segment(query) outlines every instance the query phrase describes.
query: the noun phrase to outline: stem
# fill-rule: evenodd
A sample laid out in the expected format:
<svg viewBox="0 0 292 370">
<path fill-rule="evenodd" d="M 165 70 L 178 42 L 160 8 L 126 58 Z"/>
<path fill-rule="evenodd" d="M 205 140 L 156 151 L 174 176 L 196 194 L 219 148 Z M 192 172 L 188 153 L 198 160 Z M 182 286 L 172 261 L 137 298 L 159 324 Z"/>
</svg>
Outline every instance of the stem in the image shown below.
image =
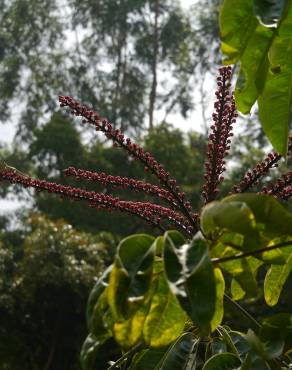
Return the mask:
<svg viewBox="0 0 292 370">
<path fill-rule="evenodd" d="M 211 262 L 215 264 L 218 264 L 223 263 L 229 261 L 240 259 L 245 257 L 254 256 L 258 254 L 272 250 L 283 247 L 292 246 L 292 240 L 290 241 L 284 242 L 271 246 L 263 248 L 253 251 L 237 254 L 233 256 L 224 257 L 220 258 L 215 258 L 211 259 Z"/>
<path fill-rule="evenodd" d="M 115 369 L 120 365 L 126 360 L 130 357 L 132 357 L 135 353 L 139 351 L 142 346 L 142 344 L 140 343 L 138 344 L 127 352 L 121 357 L 112 365 L 108 368 L 107 369 L 107 370 L 111 370 Z"/>
<path fill-rule="evenodd" d="M 262 327 L 259 322 L 255 319 L 239 304 L 235 301 L 229 296 L 225 293 L 224 292 L 224 297 L 226 301 L 227 301 L 243 314 L 249 321 L 251 321 L 258 330 L 262 328 Z"/>
</svg>

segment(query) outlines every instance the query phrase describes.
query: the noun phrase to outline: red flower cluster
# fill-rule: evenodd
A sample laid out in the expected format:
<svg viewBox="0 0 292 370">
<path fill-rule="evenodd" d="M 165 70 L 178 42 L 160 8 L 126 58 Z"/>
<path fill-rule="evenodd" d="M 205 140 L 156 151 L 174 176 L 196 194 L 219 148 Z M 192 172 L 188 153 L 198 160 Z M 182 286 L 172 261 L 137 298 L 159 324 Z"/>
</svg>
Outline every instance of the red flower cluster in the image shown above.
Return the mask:
<svg viewBox="0 0 292 370">
<path fill-rule="evenodd" d="M 219 68 L 219 76 L 217 79 L 217 84 L 218 88 L 215 94 L 217 98 L 217 100 L 214 105 L 215 111 L 213 114 L 213 123 L 211 127 L 212 132 L 210 132 L 207 153 L 207 159 L 205 163 L 205 182 L 202 194 L 205 203 L 214 200 L 219 191 L 218 186 L 220 182 L 224 180 L 224 177 L 220 175 L 225 171 L 225 163 L 224 158 L 228 153 L 231 141 L 230 139 L 233 135 L 232 131 L 233 125 L 236 121 L 237 114 L 233 95 L 230 90 L 231 86 L 230 82 L 232 70 L 230 66 Z"/>
<path fill-rule="evenodd" d="M 235 185 L 233 188 L 233 193 L 239 193 L 244 192 L 248 190 L 253 186 L 258 183 L 261 178 L 268 173 L 271 168 L 278 167 L 278 162 L 283 157 L 279 153 L 272 151 L 267 156 L 263 161 L 259 163 L 252 169 L 247 171 L 243 177 L 239 184 Z M 292 137 L 290 135 L 288 145 L 288 156 L 292 150 Z"/>
<path fill-rule="evenodd" d="M 283 174 L 280 178 L 276 180 L 276 182 L 268 187 L 264 187 L 261 193 L 264 194 L 272 195 L 276 197 L 284 200 L 288 200 L 288 198 L 292 196 L 292 171 L 290 171 L 286 174 Z"/>
<path fill-rule="evenodd" d="M 196 229 L 198 228 L 197 221 L 192 215 L 192 208 L 189 202 L 185 200 L 185 193 L 180 190 L 175 179 L 171 177 L 169 172 L 167 172 L 161 164 L 156 161 L 150 153 L 146 152 L 137 144 L 130 139 L 125 137 L 125 136 L 120 130 L 114 129 L 113 125 L 105 118 L 101 118 L 98 113 L 91 110 L 86 106 L 81 104 L 76 100 L 68 96 L 59 96 L 60 107 L 69 107 L 73 116 L 82 116 L 84 124 L 90 124 L 94 126 L 96 130 L 103 132 L 108 139 L 112 140 L 115 145 L 122 148 L 127 151 L 129 155 L 143 164 L 146 170 L 147 170 L 157 177 L 159 181 L 172 196 L 176 201 L 178 210 L 186 217 L 191 225 Z"/>
<path fill-rule="evenodd" d="M 135 215 L 164 231 L 163 225 L 161 223 L 161 219 L 166 219 L 184 232 L 189 236 L 193 234 L 194 230 L 188 221 L 183 216 L 171 209 L 148 202 L 137 202 L 120 200 L 119 198 L 92 191 L 89 191 L 74 187 L 61 185 L 53 182 L 49 182 L 21 175 L 16 172 L 9 169 L 6 169 L 0 172 L 0 180 L 6 180 L 13 184 L 20 184 L 24 187 L 29 187 L 34 188 L 38 191 L 45 191 L 59 195 L 62 198 L 67 198 L 77 200 L 84 200 L 92 207 L 99 209 L 104 209 L 108 211 L 117 210 Z"/>
<path fill-rule="evenodd" d="M 145 194 L 155 196 L 167 201 L 167 202 L 174 207 L 178 206 L 175 200 L 170 192 L 156 185 L 151 184 L 137 179 L 117 176 L 109 175 L 103 172 L 99 173 L 76 168 L 72 166 L 63 171 L 66 176 L 73 176 L 77 179 L 83 179 L 94 182 L 98 182 L 105 186 L 109 185 L 113 187 L 113 189 L 118 188 L 128 189 L 133 190 L 137 192 L 142 192 Z"/>
<path fill-rule="evenodd" d="M 123 148 L 132 157 L 142 163 L 145 169 L 154 175 L 160 181 L 160 187 L 140 180 L 84 170 L 71 167 L 64 170 L 65 175 L 97 182 L 105 186 L 111 186 L 112 190 L 116 188 L 128 189 L 156 197 L 168 203 L 170 207 L 165 207 L 151 202 L 131 201 L 122 200 L 117 197 L 70 186 L 66 186 L 29 177 L 24 175 L 3 162 L 0 168 L 0 179 L 19 184 L 25 187 L 30 187 L 56 194 L 63 198 L 86 201 L 88 205 L 97 209 L 116 210 L 137 216 L 163 231 L 170 224 L 183 231 L 188 238 L 194 235 L 199 229 L 199 214 L 193 212 L 191 205 L 185 198 L 185 193 L 181 191 L 176 182 L 164 168 L 150 153 L 146 152 L 137 144 L 130 139 L 125 137 L 121 131 L 116 129 L 107 120 L 69 96 L 59 96 L 60 107 L 69 107 L 72 115 L 83 117 L 82 123 L 93 125 L 97 131 L 103 132 L 108 139 L 113 141 L 114 145 Z M 209 138 L 205 168 L 205 182 L 202 193 L 204 204 L 214 200 L 219 190 L 218 187 L 223 178 L 222 174 L 225 170 L 225 156 L 229 153 L 233 125 L 236 121 L 237 113 L 230 82 L 231 78 L 231 67 L 224 67 L 219 70 L 216 95 L 217 99 L 214 105 L 215 109 Z M 248 171 L 238 185 L 234 186 L 233 192 L 244 192 L 254 185 L 264 175 L 272 168 L 276 166 L 281 157 L 278 153 L 272 152 L 260 163 L 253 169 Z M 262 193 L 271 195 L 283 199 L 287 199 L 292 196 L 292 170 L 278 179 L 275 184 L 263 189 Z M 292 137 L 289 138 L 288 154 L 292 153 Z"/>
</svg>

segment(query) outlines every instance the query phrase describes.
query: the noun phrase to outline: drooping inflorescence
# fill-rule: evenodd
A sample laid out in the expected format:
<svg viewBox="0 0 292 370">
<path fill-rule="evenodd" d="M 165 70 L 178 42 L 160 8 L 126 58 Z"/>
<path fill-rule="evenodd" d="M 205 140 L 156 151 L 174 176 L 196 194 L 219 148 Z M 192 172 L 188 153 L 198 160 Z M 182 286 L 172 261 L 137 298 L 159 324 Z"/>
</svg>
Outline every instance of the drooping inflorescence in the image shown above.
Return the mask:
<svg viewBox="0 0 292 370">
<path fill-rule="evenodd" d="M 217 99 L 214 105 L 215 111 L 212 116 L 213 122 L 209 136 L 207 151 L 207 156 L 205 164 L 205 183 L 203 187 L 202 197 L 203 197 L 205 203 L 214 200 L 219 191 L 218 186 L 225 178 L 221 175 L 225 170 L 225 157 L 229 152 L 231 142 L 230 137 L 233 136 L 232 130 L 237 116 L 235 103 L 233 95 L 231 91 L 231 84 L 230 82 L 232 70 L 230 66 L 219 68 L 219 76 L 217 79 L 217 90 L 215 94 Z"/>
</svg>

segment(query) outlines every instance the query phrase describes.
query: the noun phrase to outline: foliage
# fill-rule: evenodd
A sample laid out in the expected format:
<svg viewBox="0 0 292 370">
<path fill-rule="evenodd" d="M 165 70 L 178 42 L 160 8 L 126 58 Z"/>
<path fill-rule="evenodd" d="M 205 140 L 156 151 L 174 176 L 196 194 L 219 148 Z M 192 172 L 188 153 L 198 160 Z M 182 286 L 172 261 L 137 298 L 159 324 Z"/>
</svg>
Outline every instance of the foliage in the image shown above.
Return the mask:
<svg viewBox="0 0 292 370">
<path fill-rule="evenodd" d="M 292 13 L 292 6 L 290 1 L 286 0 L 273 1 L 251 0 L 225 0 L 220 14 L 220 27 L 222 46 L 222 50 L 226 57 L 225 63 L 229 64 L 240 61 L 240 70 L 238 75 L 235 93 L 236 102 L 239 110 L 243 113 L 249 113 L 254 103 L 258 102 L 260 119 L 264 130 L 274 148 L 282 154 L 286 155 L 289 128 L 291 105 L 291 81 L 292 71 L 291 67 Z"/>
<path fill-rule="evenodd" d="M 113 247 L 114 241 L 110 234 L 98 235 L 94 237 L 84 233 L 78 232 L 69 225 L 62 221 L 53 222 L 41 215 L 36 214 L 29 217 L 26 221 L 24 230 L 1 231 L 0 264 L 0 369 L 39 369 L 43 368 L 66 369 L 80 369 L 77 354 L 85 333 L 84 306 L 90 289 L 109 261 L 109 253 Z"/>
<path fill-rule="evenodd" d="M 292 233 L 292 215 L 276 199 L 288 200 L 292 195 L 292 175 L 290 170 L 263 188 L 260 194 L 246 193 L 276 166 L 281 161 L 282 155 L 274 151 L 245 174 L 238 184 L 233 186 L 230 196 L 217 200 L 225 169 L 225 158 L 229 152 L 233 127 L 237 116 L 235 103 L 231 90 L 231 67 L 222 67 L 219 71 L 213 120 L 209 137 L 202 195 L 203 206 L 200 212 L 195 212 L 185 193 L 181 190 L 176 181 L 152 155 L 144 150 L 98 114 L 69 96 L 59 96 L 60 107 L 69 107 L 71 114 L 82 117 L 82 123 L 92 126 L 107 137 L 118 149 L 123 149 L 129 156 L 142 164 L 146 173 L 156 176 L 157 183 L 153 184 L 145 181 L 77 168 L 70 166 L 63 172 L 66 176 L 110 186 L 113 192 L 116 188 L 132 190 L 158 199 L 157 204 L 146 199 L 133 201 L 96 191 L 32 178 L 11 167 L 2 160 L 0 170 L 1 180 L 44 191 L 74 200 L 84 201 L 92 208 L 131 214 L 154 226 L 164 234 L 156 238 L 146 234 L 133 235 L 121 240 L 113 263 L 96 283 L 89 297 L 87 311 L 87 322 L 89 333 L 81 352 L 81 359 L 84 370 L 90 370 L 99 367 L 101 354 L 113 338 L 123 353 L 108 369 L 120 367 L 132 369 L 146 369 L 150 366 L 155 369 L 259 369 L 288 369 L 291 363 L 289 353 L 291 346 L 290 314 L 267 315 L 261 324 L 235 301 L 244 298 L 257 299 L 261 290 L 268 306 L 276 306 L 291 269 Z M 235 324 L 235 329 L 222 324 L 231 315 L 226 302 L 249 323 Z M 292 141 L 290 136 L 287 156 L 291 155 Z M 179 132 L 174 132 L 175 141 L 179 139 Z M 275 332 L 271 330 L 271 326 L 279 329 Z M 159 130 L 165 131 L 165 126 L 160 126 Z M 167 232 L 172 227 L 178 230 Z"/>
<path fill-rule="evenodd" d="M 273 294 L 279 296 L 282 289 L 283 264 L 289 263 L 287 257 L 291 255 L 292 231 L 292 215 L 271 197 L 246 194 L 227 197 L 220 202 L 211 202 L 202 210 L 201 225 L 204 238 L 200 232 L 190 241 L 185 240 L 183 236 L 176 231 L 169 231 L 156 239 L 146 235 L 134 235 L 123 240 L 119 245 L 116 258 L 113 265 L 96 284 L 92 291 L 88 302 L 87 319 L 90 334 L 84 345 L 81 356 L 84 369 L 96 368 L 94 357 L 109 337 L 113 336 L 117 342 L 127 353 L 110 368 L 124 365 L 128 369 L 146 369 L 148 365 L 155 369 L 177 369 L 200 368 L 204 362 L 204 369 L 259 369 L 271 369 L 286 368 L 291 360 L 287 352 L 291 349 L 290 338 L 291 334 L 290 314 L 280 314 L 268 317 L 260 324 L 241 309 L 244 320 L 248 320 L 251 327 L 246 335 L 221 325 L 224 314 L 224 297 L 233 303 L 233 310 L 238 307 L 224 291 L 230 291 L 236 300 L 245 295 L 255 297 L 258 289 L 257 274 L 259 267 L 264 265 L 268 267 L 265 279 L 265 294 L 266 302 L 271 305 L 269 290 L 274 290 Z M 275 224 L 275 220 L 281 220 L 282 230 Z M 225 280 L 230 282 L 226 275 L 232 278 L 232 283 L 225 286 Z M 258 235 L 254 245 L 248 244 Z M 275 284 L 280 278 L 281 284 Z M 269 278 L 274 271 L 274 278 Z M 284 328 L 283 332 L 276 329 Z"/>
</svg>

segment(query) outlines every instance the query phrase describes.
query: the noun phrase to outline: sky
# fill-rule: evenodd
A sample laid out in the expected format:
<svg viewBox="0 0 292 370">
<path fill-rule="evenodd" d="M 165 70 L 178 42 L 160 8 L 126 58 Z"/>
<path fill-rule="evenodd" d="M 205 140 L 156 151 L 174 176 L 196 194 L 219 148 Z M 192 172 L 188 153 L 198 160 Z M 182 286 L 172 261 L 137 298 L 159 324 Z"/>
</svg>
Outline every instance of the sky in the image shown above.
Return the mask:
<svg viewBox="0 0 292 370">
<path fill-rule="evenodd" d="M 168 121 L 173 123 L 177 127 L 186 132 L 192 129 L 201 130 L 203 126 L 199 123 L 202 122 L 202 113 L 200 109 L 193 112 L 188 119 L 184 119 L 179 115 L 172 114 L 168 117 Z M 4 124 L 0 123 L 0 143 L 3 143 L 7 145 L 11 144 L 12 141 L 15 134 L 15 126 L 12 121 Z M 12 212 L 16 211 L 19 207 L 24 205 L 24 203 L 16 202 L 12 195 L 4 199 L 0 199 L 0 213 Z M 195 4 L 199 0 L 181 0 L 182 6 L 186 8 Z M 156 112 L 156 121 L 158 122 L 163 119 L 164 113 Z"/>
</svg>

